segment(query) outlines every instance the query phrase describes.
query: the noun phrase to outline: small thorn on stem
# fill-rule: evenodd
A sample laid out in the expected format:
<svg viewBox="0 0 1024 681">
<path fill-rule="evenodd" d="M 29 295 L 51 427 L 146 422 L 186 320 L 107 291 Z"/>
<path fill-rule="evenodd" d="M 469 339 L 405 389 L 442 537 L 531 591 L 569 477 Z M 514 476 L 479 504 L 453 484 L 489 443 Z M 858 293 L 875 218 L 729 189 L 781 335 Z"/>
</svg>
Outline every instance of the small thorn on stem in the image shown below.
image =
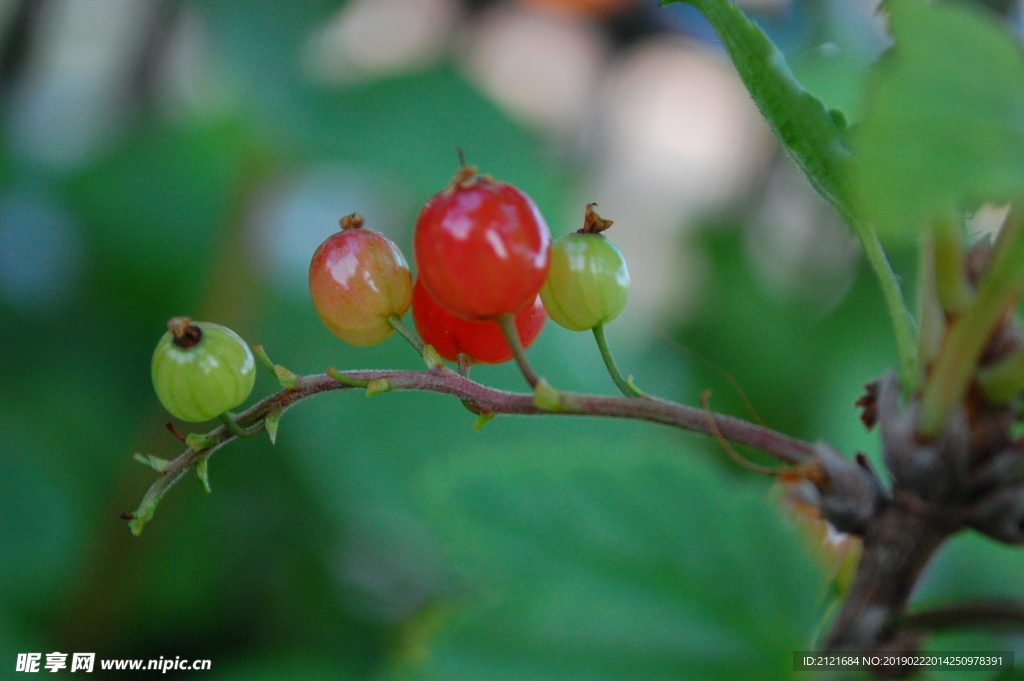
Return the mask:
<svg viewBox="0 0 1024 681">
<path fill-rule="evenodd" d="M 176 428 L 173 422 L 169 421 L 165 423 L 165 427 L 170 431 L 173 436 L 183 443 L 185 443 L 186 439 Z"/>
<path fill-rule="evenodd" d="M 361 229 L 365 221 L 362 215 L 358 213 L 353 213 L 343 217 L 339 220 L 339 224 L 342 230 L 357 229 Z"/>
<path fill-rule="evenodd" d="M 474 432 L 478 432 L 485 425 L 495 418 L 497 415 L 495 412 L 485 411 L 478 412 L 478 416 L 473 425 Z"/>
<path fill-rule="evenodd" d="M 134 520 L 136 517 L 134 513 L 123 512 L 118 515 L 121 520 L 129 521 Z"/>
</svg>

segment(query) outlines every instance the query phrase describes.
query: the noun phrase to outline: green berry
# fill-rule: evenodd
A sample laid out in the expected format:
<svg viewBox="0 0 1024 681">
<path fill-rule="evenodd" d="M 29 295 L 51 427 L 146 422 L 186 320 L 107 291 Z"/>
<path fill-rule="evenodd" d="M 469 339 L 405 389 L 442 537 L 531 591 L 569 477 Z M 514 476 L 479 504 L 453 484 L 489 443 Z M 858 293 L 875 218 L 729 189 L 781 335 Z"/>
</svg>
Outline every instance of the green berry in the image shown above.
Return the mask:
<svg viewBox="0 0 1024 681">
<path fill-rule="evenodd" d="M 168 332 L 162 337 L 155 350 L 152 361 L 152 378 L 155 391 L 161 403 L 173 416 L 188 422 L 200 422 L 210 420 L 236 407 L 246 400 L 252 390 L 255 379 L 255 362 L 249 347 L 240 337 L 228 328 L 210 322 L 193 322 L 189 317 L 174 317 L 168 323 Z"/>
<path fill-rule="evenodd" d="M 587 205 L 584 229 L 553 241 L 551 253 L 551 267 L 540 293 L 545 309 L 552 320 L 563 327 L 575 331 L 585 331 L 613 320 L 620 314 L 628 301 L 630 278 L 623 255 L 615 245 L 600 233 L 611 225 L 611 221 L 601 219 L 593 210 L 591 205 Z"/>
</svg>

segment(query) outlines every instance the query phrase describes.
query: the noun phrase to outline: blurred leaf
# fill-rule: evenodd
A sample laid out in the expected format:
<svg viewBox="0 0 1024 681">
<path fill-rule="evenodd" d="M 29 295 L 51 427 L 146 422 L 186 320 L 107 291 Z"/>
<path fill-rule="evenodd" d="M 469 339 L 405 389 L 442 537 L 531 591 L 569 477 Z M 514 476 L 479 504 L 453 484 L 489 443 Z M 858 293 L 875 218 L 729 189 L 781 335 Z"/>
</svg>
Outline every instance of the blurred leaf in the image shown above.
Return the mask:
<svg viewBox="0 0 1024 681">
<path fill-rule="evenodd" d="M 0 477 L 0 598 L 7 602 L 17 599 L 43 599 L 57 585 L 61 585 L 78 558 L 81 543 L 75 536 L 83 531 L 83 522 L 75 513 L 77 501 L 60 476 L 53 475 L 47 461 L 41 460 L 29 442 L 24 442 L 14 428 L 17 424 L 9 422 L 0 410 L 0 425 L 4 433 L 3 473 Z"/>
<path fill-rule="evenodd" d="M 948 604 L 970 599 L 1012 598 L 1024 601 L 1024 582 L 1020 579 L 1024 571 L 1024 553 L 1019 548 L 1003 545 L 972 531 L 966 531 L 948 542 L 942 549 L 920 586 L 915 600 L 937 602 Z"/>
<path fill-rule="evenodd" d="M 207 674 L 211 681 L 343 681 L 350 678 L 357 678 L 335 661 L 313 650 L 303 654 L 287 651 L 274 656 L 262 656 L 220 664 L 220 660 L 212 660 L 211 670 L 213 674 Z"/>
<path fill-rule="evenodd" d="M 434 669 L 423 672 L 422 678 L 497 679 L 549 679 L 790 678 L 791 652 L 809 645 L 823 591 L 822 575 L 794 531 L 756 487 L 729 484 L 686 452 L 657 453 L 652 447 L 632 444 L 613 451 L 606 442 L 585 439 L 571 443 L 472 454 L 430 471 L 422 488 L 427 506 L 478 599 L 433 649 Z"/>
<path fill-rule="evenodd" d="M 170 129 L 160 127 L 146 130 L 115 153 L 103 159 L 67 183 L 68 200 L 86 225 L 88 247 L 92 253 L 95 281 L 108 303 L 117 302 L 138 317 L 151 314 L 157 321 L 169 315 L 168 310 L 181 310 L 193 306 L 207 283 L 206 276 L 233 211 L 239 210 L 242 191 L 254 157 L 252 145 L 244 125 L 237 120 L 223 120 L 212 124 Z"/>
<path fill-rule="evenodd" d="M 345 4 L 336 0 L 303 0 L 285 3 L 263 0 L 241 3 L 224 0 L 207 0 L 202 5 L 203 15 L 217 35 L 218 47 L 234 71 L 245 74 L 252 90 L 252 104 L 260 120 L 261 133 L 280 143 L 290 153 L 306 161 L 343 158 L 384 173 L 401 191 L 389 198 L 409 214 L 410 226 L 422 202 L 445 186 L 458 166 L 456 148 L 463 147 L 469 161 L 482 171 L 523 188 L 546 213 L 554 207 L 560 178 L 552 176 L 552 148 L 537 134 L 514 123 L 452 64 L 445 61 L 420 72 L 345 86 L 327 87 L 306 79 L 298 65 L 309 40 Z"/>
<path fill-rule="evenodd" d="M 869 92 L 866 119 L 856 147 L 861 164 L 856 181 L 857 197 L 864 216 L 889 232 L 915 230 L 932 217 L 988 201 L 1007 201 L 1024 188 L 1024 60 L 1019 45 L 993 18 L 966 4 L 933 4 L 920 0 L 895 0 L 887 5 L 896 46 L 878 63 Z"/>
<path fill-rule="evenodd" d="M 973 531 L 968 530 L 951 539 L 940 551 L 917 588 L 912 609 L 918 610 L 933 607 L 943 607 L 972 602 L 1005 599 L 1024 600 L 1024 582 L 1020 579 L 1024 571 L 1024 553 L 1019 548 L 998 543 Z M 1001 629 L 965 628 L 940 633 L 928 641 L 927 649 L 934 651 L 967 650 L 1014 650 L 1018 660 L 1024 652 L 1024 642 L 1019 631 Z M 1015 675 L 1002 675 L 946 671 L 934 674 L 936 679 L 1020 679 L 1020 671 Z"/>
<path fill-rule="evenodd" d="M 759 421 L 787 433 L 813 440 L 823 436 L 844 452 L 863 445 L 864 431 L 853 403 L 861 395 L 862 385 L 880 375 L 896 361 L 877 287 L 867 275 L 864 263 L 839 306 L 822 319 L 820 310 L 800 300 L 775 297 L 749 264 L 734 225 L 715 223 L 690 244 L 699 249 L 707 271 L 695 309 L 675 333 L 687 357 L 693 357 L 693 388 L 681 398 L 695 404 L 700 391 L 713 388 L 712 409 Z M 823 415 L 823 403 L 836 408 Z M 834 426 L 840 422 L 847 426 L 841 434 Z M 904 263 L 897 258 L 898 272 Z M 846 395 L 835 394 L 842 388 Z"/>
</svg>

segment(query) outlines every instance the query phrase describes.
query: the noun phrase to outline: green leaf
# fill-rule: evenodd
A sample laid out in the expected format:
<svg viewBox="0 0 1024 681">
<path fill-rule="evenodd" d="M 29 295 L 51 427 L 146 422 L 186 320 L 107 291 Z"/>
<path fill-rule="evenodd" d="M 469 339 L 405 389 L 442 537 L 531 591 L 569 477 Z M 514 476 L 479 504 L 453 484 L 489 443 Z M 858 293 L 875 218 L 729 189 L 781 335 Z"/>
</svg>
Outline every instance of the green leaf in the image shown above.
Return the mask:
<svg viewBox="0 0 1024 681">
<path fill-rule="evenodd" d="M 823 103 L 802 88 L 793 75 L 783 55 L 761 28 L 748 19 L 731 0 L 685 0 L 704 15 L 720 37 L 738 73 L 768 124 L 818 192 L 849 220 L 850 214 L 846 176 L 849 155 L 843 140 L 846 129 L 845 116 L 837 110 L 827 111 Z"/>
<path fill-rule="evenodd" d="M 629 445 L 617 452 L 607 443 L 594 440 L 572 444 L 526 447 L 483 454 L 479 450 L 429 473 L 422 488 L 437 525 L 447 537 L 448 549 L 478 599 L 445 631 L 432 650 L 433 668 L 420 670 L 420 678 L 501 679 L 767 679 L 791 677 L 792 651 L 806 648 L 820 613 L 824 579 L 798 535 L 782 518 L 779 507 L 764 498 L 763 487 L 726 481 L 710 465 L 687 459 L 689 452 L 656 453 L 652 447 Z"/>
<path fill-rule="evenodd" d="M 1006 599 L 1024 600 L 1024 582 L 1019 578 L 1024 571 L 1024 555 L 1019 548 L 1005 545 L 972 531 L 966 531 L 955 536 L 941 549 L 915 593 L 915 609 L 949 604 Z"/>
<path fill-rule="evenodd" d="M 931 4 L 922 0 L 896 0 L 887 4 L 895 46 L 881 59 L 873 74 L 868 97 L 866 118 L 856 149 L 861 166 L 856 178 L 856 196 L 864 217 L 877 223 L 880 231 L 918 230 L 928 220 L 987 201 L 1006 202 L 1024 189 L 1024 61 L 1018 43 L 991 17 L 968 4 Z"/>
<path fill-rule="evenodd" d="M 803 89 L 792 74 L 783 55 L 765 33 L 739 10 L 731 0 L 685 0 L 697 8 L 708 20 L 719 35 L 748 91 L 773 131 L 819 194 L 832 204 L 858 236 L 865 250 L 865 254 L 879 281 L 891 320 L 900 358 L 900 372 L 904 387 L 911 392 L 919 379 L 915 335 L 911 316 L 904 302 L 898 281 L 888 262 L 874 229 L 856 218 L 851 196 L 850 175 L 853 162 L 846 144 L 850 132 L 846 127 L 846 117 L 837 109 L 826 110 L 822 102 Z"/>
<path fill-rule="evenodd" d="M 93 271 L 92 282 L 110 306 L 124 305 L 135 316 L 167 317 L 167 309 L 191 309 L 202 294 L 204 275 L 213 263 L 215 253 L 254 168 L 257 156 L 245 118 L 226 118 L 193 125 L 141 126 L 114 151 L 96 160 L 84 172 L 67 180 L 66 193 L 69 204 L 84 225 Z"/>
</svg>

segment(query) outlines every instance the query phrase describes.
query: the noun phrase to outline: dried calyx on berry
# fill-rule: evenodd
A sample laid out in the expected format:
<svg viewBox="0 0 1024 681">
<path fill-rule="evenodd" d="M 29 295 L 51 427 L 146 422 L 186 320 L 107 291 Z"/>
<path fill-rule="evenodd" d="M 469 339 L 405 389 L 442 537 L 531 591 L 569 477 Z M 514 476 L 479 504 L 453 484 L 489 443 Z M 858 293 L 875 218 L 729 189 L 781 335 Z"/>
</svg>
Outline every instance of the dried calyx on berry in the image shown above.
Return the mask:
<svg viewBox="0 0 1024 681">
<path fill-rule="evenodd" d="M 173 337 L 173 342 L 178 348 L 186 349 L 194 346 L 200 342 L 202 338 L 202 332 L 200 328 L 194 324 L 190 317 L 180 316 L 171 318 L 168 322 L 167 327 Z"/>
<path fill-rule="evenodd" d="M 594 209 L 595 203 L 588 203 L 585 208 L 584 226 L 576 232 L 579 234 L 599 234 L 610 228 L 615 222 L 602 218 Z"/>
</svg>

